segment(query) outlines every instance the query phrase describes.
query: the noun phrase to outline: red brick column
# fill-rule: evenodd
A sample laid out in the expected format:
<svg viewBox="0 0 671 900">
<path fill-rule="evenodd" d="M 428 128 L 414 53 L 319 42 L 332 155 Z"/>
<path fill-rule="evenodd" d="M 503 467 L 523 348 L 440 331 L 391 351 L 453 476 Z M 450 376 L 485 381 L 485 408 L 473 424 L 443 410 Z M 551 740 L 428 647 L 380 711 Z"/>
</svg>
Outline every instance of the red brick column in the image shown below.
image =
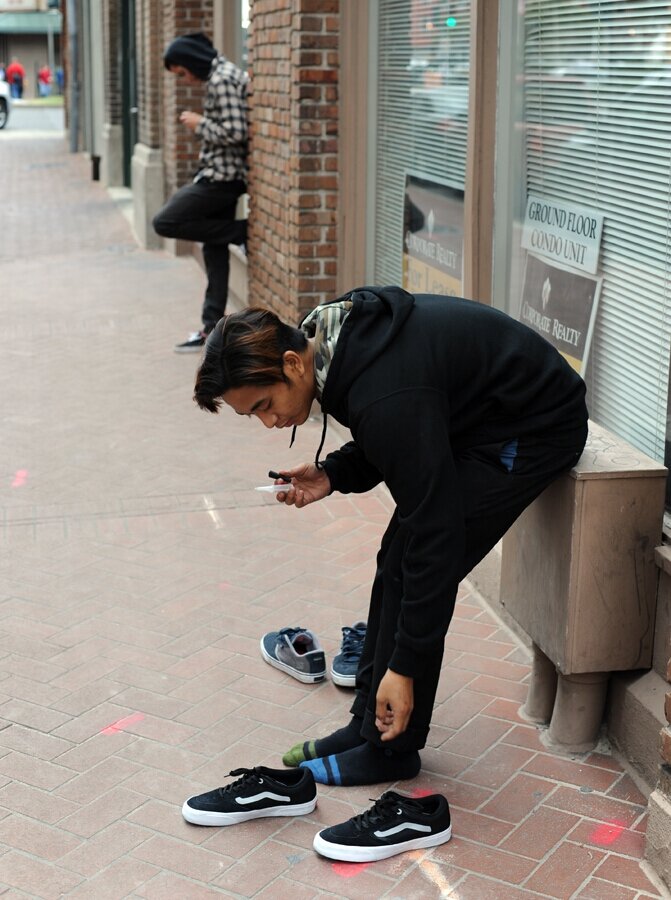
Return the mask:
<svg viewBox="0 0 671 900">
<path fill-rule="evenodd" d="M 204 100 L 204 87 L 187 87 L 165 69 L 162 60 L 163 51 L 173 38 L 185 34 L 200 31 L 212 38 L 213 28 L 213 0 L 161 0 L 162 14 L 159 20 L 162 31 L 160 53 L 160 73 L 162 93 L 162 145 L 164 154 L 166 187 L 166 197 L 191 180 L 196 168 L 200 142 L 190 131 L 179 123 L 178 118 L 182 110 L 202 111 Z"/>
<path fill-rule="evenodd" d="M 338 199 L 338 80 L 339 0 L 254 0 L 251 9 L 250 34 L 250 66 L 252 75 L 250 175 L 249 302 L 270 306 L 294 322 L 301 314 L 334 295 L 336 287 L 336 211 Z"/>
</svg>

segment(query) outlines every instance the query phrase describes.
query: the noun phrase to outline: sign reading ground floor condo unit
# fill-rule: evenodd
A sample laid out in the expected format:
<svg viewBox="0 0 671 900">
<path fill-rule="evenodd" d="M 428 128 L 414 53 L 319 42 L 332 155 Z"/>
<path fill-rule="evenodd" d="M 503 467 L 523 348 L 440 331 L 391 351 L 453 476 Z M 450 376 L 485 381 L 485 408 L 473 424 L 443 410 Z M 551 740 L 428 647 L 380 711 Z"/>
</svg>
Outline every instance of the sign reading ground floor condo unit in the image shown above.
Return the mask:
<svg viewBox="0 0 671 900">
<path fill-rule="evenodd" d="M 463 192 L 447 185 L 408 174 L 405 184 L 403 235 L 403 287 L 412 293 L 426 293 L 462 296 L 463 244 Z"/>
<path fill-rule="evenodd" d="M 577 372 L 585 373 L 602 280 L 597 274 L 600 245 L 604 216 L 592 210 L 530 195 L 527 202 L 521 245 L 528 250 L 523 285 L 519 318 L 553 344 Z"/>
<path fill-rule="evenodd" d="M 525 249 L 554 261 L 561 266 L 568 266 L 577 270 L 593 274 L 597 272 L 601 238 L 604 216 L 586 208 L 564 204 L 554 200 L 546 200 L 530 195 L 527 202 L 521 245 Z"/>
</svg>

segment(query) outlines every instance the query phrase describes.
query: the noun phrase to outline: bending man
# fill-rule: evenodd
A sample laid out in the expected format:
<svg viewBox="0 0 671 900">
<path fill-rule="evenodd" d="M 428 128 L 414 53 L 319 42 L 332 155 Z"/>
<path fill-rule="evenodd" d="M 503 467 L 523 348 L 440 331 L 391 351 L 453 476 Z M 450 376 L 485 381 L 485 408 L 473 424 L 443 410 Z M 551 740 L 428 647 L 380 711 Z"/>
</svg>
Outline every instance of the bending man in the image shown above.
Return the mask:
<svg viewBox="0 0 671 900">
<path fill-rule="evenodd" d="M 358 289 L 309 313 L 298 329 L 283 323 L 271 311 L 253 308 L 224 318 L 210 335 L 196 381 L 195 399 L 202 408 L 216 412 L 223 402 L 240 415 L 255 415 L 266 427 L 291 428 L 306 422 L 315 397 L 327 413 L 352 431 L 353 440 L 322 460 L 280 470 L 291 477 L 291 487 L 277 496 L 280 502 L 301 508 L 334 492 L 365 492 L 384 480 L 397 504 L 379 550 L 351 721 L 330 736 L 296 745 L 284 757 L 285 764 L 309 766 L 320 783 L 365 784 L 415 777 L 420 768 L 419 750 L 426 744 L 446 637 L 459 583 L 499 540 L 518 516 L 551 482 L 577 462 L 587 437 L 587 415 L 584 382 L 550 344 L 524 325 L 490 307 L 451 297 L 409 294 L 397 287 Z"/>
</svg>

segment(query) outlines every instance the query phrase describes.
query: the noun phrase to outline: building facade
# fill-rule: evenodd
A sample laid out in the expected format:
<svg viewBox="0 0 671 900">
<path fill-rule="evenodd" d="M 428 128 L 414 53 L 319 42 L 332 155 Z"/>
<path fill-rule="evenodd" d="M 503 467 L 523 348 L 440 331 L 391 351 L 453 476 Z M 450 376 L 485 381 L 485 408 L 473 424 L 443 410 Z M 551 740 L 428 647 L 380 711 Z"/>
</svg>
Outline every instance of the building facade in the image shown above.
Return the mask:
<svg viewBox="0 0 671 900">
<path fill-rule="evenodd" d="M 547 336 L 585 377 L 592 420 L 660 465 L 668 458 L 669 355 L 671 348 L 671 10 L 666 0 L 526 0 L 517 4 L 492 0 L 250 0 L 165 0 L 82 0 L 79 9 L 101 21 L 87 31 L 95 45 L 78 53 L 82 111 L 76 133 L 78 148 L 100 157 L 101 178 L 110 186 L 126 184 L 132 190 L 137 238 L 147 247 L 159 246 L 150 221 L 167 196 L 190 177 L 198 147 L 176 124 L 180 108 L 197 108 L 199 96 L 164 73 L 160 52 L 176 34 L 204 30 L 223 53 L 248 67 L 252 78 L 248 256 L 237 254 L 232 276 L 238 301 L 267 304 L 289 319 L 346 290 L 365 283 L 403 283 L 409 290 L 461 295 L 501 308 Z M 606 717 L 609 736 L 636 769 L 651 798 L 650 860 L 671 887 L 671 727 L 671 558 L 660 513 L 658 532 L 645 553 L 658 578 L 653 646 L 649 668 L 612 675 Z M 500 557 L 495 552 L 475 579 L 496 606 Z"/>
</svg>

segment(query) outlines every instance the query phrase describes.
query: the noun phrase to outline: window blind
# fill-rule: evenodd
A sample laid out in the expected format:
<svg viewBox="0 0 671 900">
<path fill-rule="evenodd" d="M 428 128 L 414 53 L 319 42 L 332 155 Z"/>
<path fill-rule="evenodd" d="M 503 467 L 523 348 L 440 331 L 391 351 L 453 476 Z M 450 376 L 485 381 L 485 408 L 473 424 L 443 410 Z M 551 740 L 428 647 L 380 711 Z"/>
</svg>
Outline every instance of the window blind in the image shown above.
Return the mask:
<svg viewBox="0 0 671 900">
<path fill-rule="evenodd" d="M 401 283 L 402 275 L 404 177 L 409 172 L 463 191 L 467 137 L 470 0 L 379 0 L 377 30 L 378 58 L 374 192 L 374 279 L 376 283 Z"/>
<path fill-rule="evenodd" d="M 526 193 L 588 207 L 605 214 L 599 269 L 604 278 L 586 378 L 590 416 L 658 460 L 663 460 L 666 428 L 671 320 L 670 311 L 671 84 L 671 11 L 667 0 L 526 0 L 523 23 L 523 63 Z"/>
</svg>

